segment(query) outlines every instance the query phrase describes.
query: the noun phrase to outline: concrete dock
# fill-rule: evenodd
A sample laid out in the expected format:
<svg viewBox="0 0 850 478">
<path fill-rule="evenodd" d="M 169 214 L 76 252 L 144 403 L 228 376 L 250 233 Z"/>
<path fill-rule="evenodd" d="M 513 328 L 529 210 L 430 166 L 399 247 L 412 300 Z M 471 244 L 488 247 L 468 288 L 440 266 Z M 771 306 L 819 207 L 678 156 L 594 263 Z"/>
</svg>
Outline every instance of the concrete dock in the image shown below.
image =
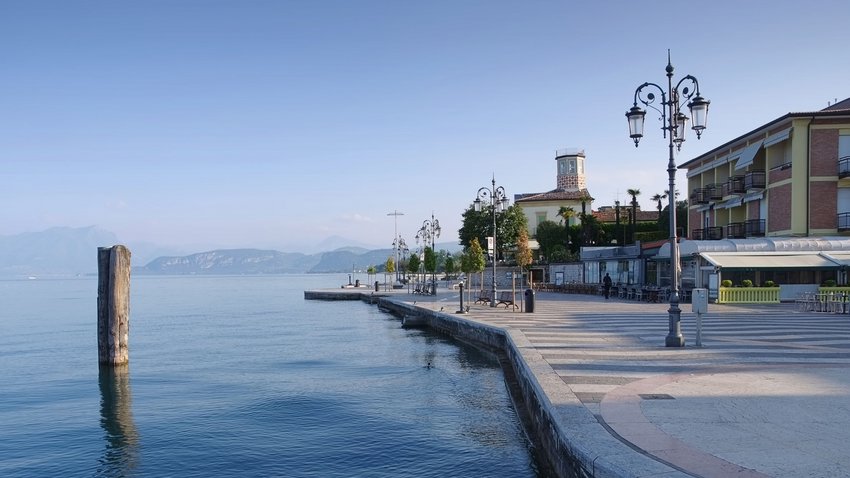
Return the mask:
<svg viewBox="0 0 850 478">
<path fill-rule="evenodd" d="M 410 295 L 405 291 L 363 292 L 364 299 L 407 316 L 418 314 L 428 325 L 443 332 L 504 350 L 520 383 L 528 414 L 555 472 L 562 476 L 624 477 L 766 477 L 850 477 L 850 315 L 800 311 L 792 304 L 757 306 L 709 305 L 709 314 L 702 316 L 702 347 L 694 346 L 695 318 L 690 304 L 682 304 L 682 329 L 687 343 L 685 348 L 665 348 L 668 325 L 667 304 L 655 304 L 597 296 L 536 292 L 534 313 L 471 303 L 467 314 L 459 314 L 458 292 L 441 290 L 437 296 Z M 323 298 L 305 291 L 305 298 Z"/>
</svg>

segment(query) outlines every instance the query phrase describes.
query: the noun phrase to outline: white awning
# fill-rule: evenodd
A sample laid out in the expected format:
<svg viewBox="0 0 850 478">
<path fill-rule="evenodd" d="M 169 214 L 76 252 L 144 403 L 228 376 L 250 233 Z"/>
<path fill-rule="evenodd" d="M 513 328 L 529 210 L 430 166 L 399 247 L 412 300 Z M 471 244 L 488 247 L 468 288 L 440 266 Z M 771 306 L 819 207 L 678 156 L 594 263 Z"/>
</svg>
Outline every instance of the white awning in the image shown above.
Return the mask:
<svg viewBox="0 0 850 478">
<path fill-rule="evenodd" d="M 746 194 L 743 198 L 744 203 L 763 199 L 764 193 L 763 191 L 759 191 L 757 192 L 750 193 Z"/>
<path fill-rule="evenodd" d="M 747 147 L 741 152 L 736 164 L 735 170 L 743 169 L 752 164 L 755 156 L 758 152 L 762 146 L 762 140 L 752 144 Z"/>
<path fill-rule="evenodd" d="M 783 269 L 792 268 L 816 268 L 827 269 L 836 268 L 840 265 L 814 251 L 794 254 L 782 253 L 745 254 L 735 253 L 700 253 L 702 257 L 716 267 L 725 268 L 745 268 L 762 269 L 779 268 Z"/>
<path fill-rule="evenodd" d="M 730 199 L 726 201 L 717 207 L 721 209 L 727 209 L 739 206 L 742 204 L 742 198 L 738 197 L 736 198 Z"/>
<path fill-rule="evenodd" d="M 850 252 L 840 251 L 842 252 L 824 252 L 820 254 L 839 264 L 845 266 L 850 266 Z"/>
</svg>

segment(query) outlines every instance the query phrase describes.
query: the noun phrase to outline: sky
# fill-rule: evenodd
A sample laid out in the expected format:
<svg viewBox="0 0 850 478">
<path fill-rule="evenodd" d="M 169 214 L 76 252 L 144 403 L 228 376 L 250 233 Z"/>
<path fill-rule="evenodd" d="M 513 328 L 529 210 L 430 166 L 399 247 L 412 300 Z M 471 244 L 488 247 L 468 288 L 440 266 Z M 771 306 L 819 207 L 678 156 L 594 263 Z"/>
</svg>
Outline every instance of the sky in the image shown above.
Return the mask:
<svg viewBox="0 0 850 478">
<path fill-rule="evenodd" d="M 668 189 L 666 140 L 662 137 L 660 117 L 649 111 L 645 136 L 637 149 L 629 137 L 625 113 L 632 105 L 635 89 L 644 82 L 664 83 L 669 48 L 676 80 L 689 74 L 698 78 L 702 95 L 711 101 L 707 128 L 699 142 L 692 133 L 675 160 L 682 163 L 789 112 L 818 110 L 850 96 L 850 1 L 722 0 L 712 2 L 519 0 L 152 0 L 144 1 L 0 0 L 0 235 L 94 225 L 114 232 L 122 242 L 146 242 L 183 248 L 258 247 L 305 253 L 335 235 L 357 245 L 390 248 L 396 233 L 413 246 L 415 234 L 432 215 L 441 223 L 440 242 L 456 242 L 464 211 L 492 178 L 511 196 L 556 188 L 555 150 L 574 147 L 585 151 L 587 184 L 595 208 L 627 200 L 626 189 L 639 189 L 641 208 L 655 209 L 651 197 Z M 684 172 L 679 172 L 676 189 L 687 196 Z"/>
</svg>

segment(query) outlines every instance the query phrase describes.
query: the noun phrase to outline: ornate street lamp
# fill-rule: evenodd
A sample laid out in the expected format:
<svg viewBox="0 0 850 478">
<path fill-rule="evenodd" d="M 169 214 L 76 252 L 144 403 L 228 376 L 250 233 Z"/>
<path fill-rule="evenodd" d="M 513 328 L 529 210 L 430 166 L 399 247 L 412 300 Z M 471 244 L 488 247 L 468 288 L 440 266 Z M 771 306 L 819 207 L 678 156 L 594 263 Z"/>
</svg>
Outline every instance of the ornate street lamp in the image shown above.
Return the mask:
<svg viewBox="0 0 850 478">
<path fill-rule="evenodd" d="M 688 118 L 680 109 L 686 102 L 690 112 L 691 128 L 696 132 L 698 140 L 706 127 L 709 102 L 700 95 L 698 80 L 690 75 L 683 77 L 674 87 L 672 79 L 674 69 L 670 60 L 670 53 L 668 49 L 668 64 L 666 68 L 667 84 L 666 89 L 654 83 L 644 83 L 635 90 L 633 107 L 625 114 L 629 125 L 629 135 L 634 141 L 636 147 L 643 136 L 646 111 L 638 106 L 638 102 L 661 113 L 663 136 L 668 139 L 669 156 L 667 169 L 669 180 L 669 191 L 675 191 L 675 175 L 677 170 L 674 158 L 674 145 L 678 151 L 685 140 Z M 665 341 L 666 347 L 684 347 L 684 340 L 681 331 L 679 300 L 679 255 L 677 238 L 675 194 L 669 194 L 670 268 L 671 283 L 670 306 L 668 310 L 669 322 L 669 330 Z M 660 108 L 656 106 L 657 95 L 645 89 L 656 90 L 661 94 Z"/>
<path fill-rule="evenodd" d="M 485 186 L 480 188 L 474 201 L 474 210 L 479 213 L 485 203 L 492 208 L 493 231 L 492 242 L 492 248 L 493 252 L 492 261 L 492 296 L 490 302 L 490 307 L 496 307 L 497 298 L 496 275 L 497 250 L 496 227 L 496 214 L 501 211 L 507 209 L 509 202 L 506 192 L 502 186 L 496 187 L 495 182 L 495 178 L 493 177 L 490 188 Z"/>
<path fill-rule="evenodd" d="M 400 282 L 400 277 L 401 261 L 400 257 L 402 254 L 406 256 L 408 249 L 406 244 L 403 238 L 399 234 L 394 240 L 392 244 L 394 250 L 396 254 L 396 282 Z"/>
<path fill-rule="evenodd" d="M 434 218 L 433 211 L 431 218 L 432 219 L 423 221 L 423 225 L 417 233 L 416 236 L 417 244 L 421 238 L 423 242 L 423 272 L 424 270 L 424 248 L 427 247 L 430 243 L 432 254 L 436 255 L 435 246 L 435 240 L 440 236 L 441 228 L 438 220 Z M 432 271 L 432 286 L 431 290 L 433 295 L 436 295 L 436 286 L 435 273 Z"/>
<path fill-rule="evenodd" d="M 405 214 L 396 210 L 391 213 L 387 213 L 388 216 L 394 216 L 394 238 L 393 245 L 395 253 L 396 269 L 396 282 L 399 282 L 399 278 L 398 269 L 400 268 L 399 261 L 399 253 L 403 245 L 406 247 L 403 240 L 397 231 L 397 217 Z"/>
</svg>

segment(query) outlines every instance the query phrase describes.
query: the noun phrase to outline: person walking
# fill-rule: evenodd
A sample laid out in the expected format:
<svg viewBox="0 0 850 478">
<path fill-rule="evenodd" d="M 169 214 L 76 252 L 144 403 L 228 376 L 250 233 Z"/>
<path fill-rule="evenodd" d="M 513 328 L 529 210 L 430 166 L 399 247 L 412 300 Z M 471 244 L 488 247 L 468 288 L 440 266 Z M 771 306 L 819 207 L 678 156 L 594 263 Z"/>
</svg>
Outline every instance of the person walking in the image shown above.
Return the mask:
<svg viewBox="0 0 850 478">
<path fill-rule="evenodd" d="M 612 279 L 611 279 L 609 274 L 607 272 L 603 279 L 603 281 L 604 295 L 606 300 L 609 299 L 611 286 L 612 286 Z"/>
</svg>

